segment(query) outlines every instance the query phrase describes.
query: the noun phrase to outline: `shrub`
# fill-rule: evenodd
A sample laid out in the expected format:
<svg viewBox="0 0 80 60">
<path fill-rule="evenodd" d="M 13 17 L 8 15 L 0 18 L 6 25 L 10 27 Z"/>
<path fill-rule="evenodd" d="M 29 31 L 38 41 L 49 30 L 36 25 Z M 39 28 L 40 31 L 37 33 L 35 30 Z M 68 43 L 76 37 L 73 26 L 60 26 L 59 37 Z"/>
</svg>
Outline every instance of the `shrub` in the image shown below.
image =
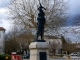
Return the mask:
<svg viewBox="0 0 80 60">
<path fill-rule="evenodd" d="M 2 54 L 0 54 L 0 60 L 5 60 L 5 56 Z"/>
<path fill-rule="evenodd" d="M 7 60 L 11 60 L 11 58 L 9 54 L 5 54 L 5 59 Z"/>
<path fill-rule="evenodd" d="M 59 55 L 54 55 L 58 57 L 63 57 L 63 55 L 61 54 L 57 54 Z"/>
<path fill-rule="evenodd" d="M 0 54 L 0 60 L 11 60 L 11 58 L 9 54 L 4 54 L 6 55 Z"/>
</svg>

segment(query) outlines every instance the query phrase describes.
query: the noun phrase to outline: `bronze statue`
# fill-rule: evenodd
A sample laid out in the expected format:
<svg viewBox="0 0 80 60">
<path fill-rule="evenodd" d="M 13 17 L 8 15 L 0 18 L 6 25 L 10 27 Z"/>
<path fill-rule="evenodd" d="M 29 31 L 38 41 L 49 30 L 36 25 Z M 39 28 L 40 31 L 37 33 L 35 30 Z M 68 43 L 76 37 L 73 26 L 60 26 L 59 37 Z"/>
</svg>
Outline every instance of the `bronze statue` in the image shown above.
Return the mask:
<svg viewBox="0 0 80 60">
<path fill-rule="evenodd" d="M 37 33 L 36 40 L 38 40 L 39 35 L 41 38 L 41 40 L 45 40 L 43 38 L 44 33 L 44 29 L 45 19 L 45 15 L 42 9 L 47 10 L 43 7 L 42 6 L 40 3 L 40 7 L 38 9 L 39 11 L 37 19 L 38 20 L 37 27 L 38 28 Z"/>
</svg>

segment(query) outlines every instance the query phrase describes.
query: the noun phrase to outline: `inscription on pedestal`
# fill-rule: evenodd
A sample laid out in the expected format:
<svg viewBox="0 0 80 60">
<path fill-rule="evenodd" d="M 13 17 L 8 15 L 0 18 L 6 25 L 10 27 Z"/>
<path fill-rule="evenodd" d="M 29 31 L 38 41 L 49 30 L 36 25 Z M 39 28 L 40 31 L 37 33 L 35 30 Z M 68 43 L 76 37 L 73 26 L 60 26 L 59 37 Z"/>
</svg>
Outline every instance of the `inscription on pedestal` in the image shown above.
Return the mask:
<svg viewBox="0 0 80 60">
<path fill-rule="evenodd" d="M 39 52 L 40 60 L 47 60 L 46 53 L 47 52 Z"/>
</svg>

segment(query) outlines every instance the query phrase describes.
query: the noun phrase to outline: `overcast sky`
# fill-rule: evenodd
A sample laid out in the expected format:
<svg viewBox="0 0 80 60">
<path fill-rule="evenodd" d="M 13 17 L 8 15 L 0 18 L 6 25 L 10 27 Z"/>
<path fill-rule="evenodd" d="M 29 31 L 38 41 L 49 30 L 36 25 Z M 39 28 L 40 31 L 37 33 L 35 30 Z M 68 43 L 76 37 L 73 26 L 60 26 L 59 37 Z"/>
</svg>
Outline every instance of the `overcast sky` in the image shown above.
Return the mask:
<svg viewBox="0 0 80 60">
<path fill-rule="evenodd" d="M 71 0 L 70 3 L 70 7 L 69 11 L 72 15 L 80 13 L 80 0 Z"/>
<path fill-rule="evenodd" d="M 10 29 L 11 24 L 9 22 L 6 16 L 6 9 L 7 11 L 6 6 L 10 1 L 8 0 L 0 0 L 0 27 L 4 27 L 6 30 L 7 33 Z"/>
<path fill-rule="evenodd" d="M 0 27 L 4 27 L 6 30 L 7 33 L 10 29 L 11 28 L 11 25 L 8 20 L 6 16 L 6 5 L 9 4 L 10 0 L 0 0 Z M 70 14 L 70 18 L 72 16 L 80 13 L 80 0 L 68 0 L 69 1 L 69 5 L 68 6 L 69 6 L 69 8 L 67 12 Z M 69 37 L 71 39 L 73 36 L 76 36 L 74 34 L 71 37 Z M 69 24 L 71 24 L 71 21 L 69 21 Z M 67 0 L 66 0 L 67 1 Z M 71 19 L 70 20 L 71 20 Z M 74 28 L 75 28 L 75 27 Z M 70 33 L 69 33 L 70 34 Z M 76 37 L 75 37 L 76 38 Z M 75 39 L 74 40 L 75 40 Z"/>
</svg>

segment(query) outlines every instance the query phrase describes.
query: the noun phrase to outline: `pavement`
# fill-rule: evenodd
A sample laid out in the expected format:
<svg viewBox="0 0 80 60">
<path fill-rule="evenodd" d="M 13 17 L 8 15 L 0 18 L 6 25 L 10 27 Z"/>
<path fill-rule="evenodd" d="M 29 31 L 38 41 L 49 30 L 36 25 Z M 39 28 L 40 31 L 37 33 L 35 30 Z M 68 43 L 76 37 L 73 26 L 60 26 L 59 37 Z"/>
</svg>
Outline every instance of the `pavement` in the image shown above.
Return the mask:
<svg viewBox="0 0 80 60">
<path fill-rule="evenodd" d="M 60 58 L 50 58 L 50 60 L 66 60 L 66 57 L 62 57 Z M 71 60 L 80 60 L 80 57 L 75 56 L 71 56 Z M 22 59 L 25 60 L 30 60 L 28 59 Z"/>
<path fill-rule="evenodd" d="M 22 59 L 25 60 L 30 60 L 28 59 Z"/>
<path fill-rule="evenodd" d="M 67 59 L 62 59 L 64 58 L 60 59 L 54 59 L 50 58 L 50 60 L 65 60 Z M 28 59 L 22 59 L 25 60 L 30 60 Z"/>
</svg>

